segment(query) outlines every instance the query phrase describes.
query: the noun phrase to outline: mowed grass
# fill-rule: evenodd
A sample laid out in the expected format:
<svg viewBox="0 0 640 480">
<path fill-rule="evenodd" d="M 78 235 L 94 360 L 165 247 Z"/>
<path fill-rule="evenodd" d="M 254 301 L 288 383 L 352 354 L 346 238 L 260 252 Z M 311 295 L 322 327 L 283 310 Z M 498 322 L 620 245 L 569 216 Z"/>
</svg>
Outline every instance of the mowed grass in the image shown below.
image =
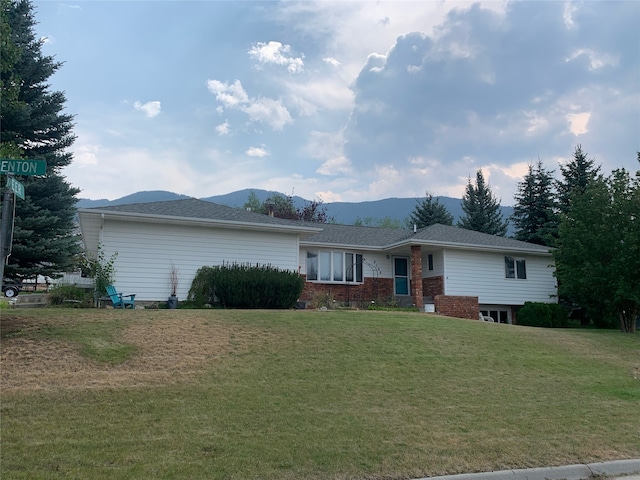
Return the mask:
<svg viewBox="0 0 640 480">
<path fill-rule="evenodd" d="M 613 331 L 551 330 L 493 324 L 410 313 L 339 311 L 159 311 L 55 310 L 2 312 L 21 328 L 2 328 L 2 350 L 7 354 L 15 343 L 74 346 L 84 362 L 69 369 L 87 368 L 87 375 L 103 375 L 151 362 L 150 345 L 129 339 L 129 332 L 152 332 L 161 326 L 171 336 L 171 325 L 196 332 L 187 342 L 218 335 L 218 347 L 201 346 L 200 357 L 185 342 L 184 349 L 200 362 L 190 375 L 171 374 L 172 381 L 94 386 L 61 382 L 43 388 L 3 388 L 1 410 L 1 477 L 8 479 L 129 479 L 133 478 L 176 479 L 401 479 L 467 472 L 545 466 L 640 457 L 640 334 L 628 335 Z M 170 344 L 172 337 L 153 341 Z M 157 363 L 150 375 L 160 374 Z"/>
</svg>

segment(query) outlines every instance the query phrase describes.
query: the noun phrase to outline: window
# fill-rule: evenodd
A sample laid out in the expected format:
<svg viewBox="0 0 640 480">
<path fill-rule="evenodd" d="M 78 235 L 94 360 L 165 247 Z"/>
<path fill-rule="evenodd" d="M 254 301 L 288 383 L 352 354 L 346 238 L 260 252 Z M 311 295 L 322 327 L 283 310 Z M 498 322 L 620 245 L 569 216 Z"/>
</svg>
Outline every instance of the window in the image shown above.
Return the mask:
<svg viewBox="0 0 640 480">
<path fill-rule="evenodd" d="M 526 279 L 526 263 L 525 259 L 519 259 L 508 256 L 504 256 L 505 266 L 505 277 L 508 278 Z"/>
<path fill-rule="evenodd" d="M 433 254 L 428 254 L 428 269 L 429 271 L 433 271 L 434 269 L 434 265 Z"/>
<path fill-rule="evenodd" d="M 307 251 L 307 280 L 327 282 L 363 282 L 363 270 L 362 265 L 363 259 L 363 255 L 347 252 L 323 251 L 316 252 Z"/>
</svg>

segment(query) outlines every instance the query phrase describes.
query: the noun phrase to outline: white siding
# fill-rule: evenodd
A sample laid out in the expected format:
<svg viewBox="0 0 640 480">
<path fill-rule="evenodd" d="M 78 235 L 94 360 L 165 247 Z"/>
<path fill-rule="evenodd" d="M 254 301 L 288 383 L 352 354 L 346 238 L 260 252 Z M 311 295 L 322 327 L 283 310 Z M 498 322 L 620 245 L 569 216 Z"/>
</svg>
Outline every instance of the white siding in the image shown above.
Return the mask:
<svg viewBox="0 0 640 480">
<path fill-rule="evenodd" d="M 423 277 L 444 276 L 444 256 L 442 250 L 428 250 L 423 247 L 422 252 L 422 273 Z M 428 256 L 429 254 L 433 255 L 433 265 L 434 269 L 432 271 L 428 270 Z"/>
<path fill-rule="evenodd" d="M 298 270 L 298 239 L 296 234 L 288 234 L 242 230 L 229 230 L 216 228 L 150 224 L 105 220 L 101 238 L 107 259 L 117 251 L 116 264 L 115 285 L 119 292 L 126 294 L 136 294 L 136 300 L 165 301 L 170 293 L 169 275 L 172 263 L 178 268 L 179 283 L 177 294 L 180 299 L 185 299 L 196 271 L 203 266 L 220 265 L 224 263 L 245 263 L 267 265 L 293 271 Z"/>
<path fill-rule="evenodd" d="M 518 255 L 507 254 L 511 256 L 526 259 L 527 279 L 505 279 L 504 254 L 447 249 L 444 253 L 445 265 L 444 277 L 445 287 L 445 295 L 478 296 L 480 304 L 511 305 L 523 305 L 525 301 L 532 301 L 553 303 L 557 302 L 556 280 L 553 274 L 552 261 L 551 257 Z"/>
</svg>

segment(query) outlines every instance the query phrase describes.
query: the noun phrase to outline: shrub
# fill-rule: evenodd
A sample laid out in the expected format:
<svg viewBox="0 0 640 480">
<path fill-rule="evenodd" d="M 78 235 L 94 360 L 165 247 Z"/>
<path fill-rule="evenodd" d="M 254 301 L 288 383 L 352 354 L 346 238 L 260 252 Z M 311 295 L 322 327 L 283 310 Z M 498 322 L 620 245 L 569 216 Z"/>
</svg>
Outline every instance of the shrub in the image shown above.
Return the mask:
<svg viewBox="0 0 640 480">
<path fill-rule="evenodd" d="M 53 287 L 48 294 L 48 299 L 51 305 L 88 308 L 92 306 L 93 300 L 93 295 L 85 289 L 72 285 L 63 284 Z"/>
<path fill-rule="evenodd" d="M 535 302 L 525 302 L 525 305 L 518 311 L 517 318 L 517 323 L 521 325 L 540 327 L 552 327 L 559 328 L 568 326 L 568 312 L 567 308 L 561 305 Z"/>
<path fill-rule="evenodd" d="M 299 297 L 304 286 L 304 280 L 294 272 L 283 271 L 271 266 L 227 264 L 220 266 L 204 266 L 197 271 L 189 291 L 188 300 L 201 308 L 207 305 L 219 304 L 226 308 L 268 308 L 272 309 L 291 308 Z"/>
</svg>

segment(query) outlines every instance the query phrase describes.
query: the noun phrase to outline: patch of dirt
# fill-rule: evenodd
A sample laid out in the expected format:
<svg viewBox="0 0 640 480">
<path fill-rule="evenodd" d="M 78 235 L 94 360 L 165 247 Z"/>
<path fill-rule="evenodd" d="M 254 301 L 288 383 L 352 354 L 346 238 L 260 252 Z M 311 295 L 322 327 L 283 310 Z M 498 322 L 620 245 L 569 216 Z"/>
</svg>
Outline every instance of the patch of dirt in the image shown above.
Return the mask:
<svg viewBox="0 0 640 480">
<path fill-rule="evenodd" d="M 234 327 L 194 316 L 190 316 L 186 319 L 155 318 L 151 321 L 136 322 L 122 331 L 119 341 L 135 346 L 137 350 L 130 359 L 119 365 L 109 365 L 94 361 L 81 355 L 79 345 L 68 342 L 39 337 L 30 333 L 47 324 L 42 318 L 2 318 L 2 338 L 0 356 L 0 384 L 4 393 L 22 393 L 63 389 L 115 388 L 174 384 L 191 380 L 217 359 L 233 352 L 243 352 L 254 338 L 262 333 Z"/>
</svg>

